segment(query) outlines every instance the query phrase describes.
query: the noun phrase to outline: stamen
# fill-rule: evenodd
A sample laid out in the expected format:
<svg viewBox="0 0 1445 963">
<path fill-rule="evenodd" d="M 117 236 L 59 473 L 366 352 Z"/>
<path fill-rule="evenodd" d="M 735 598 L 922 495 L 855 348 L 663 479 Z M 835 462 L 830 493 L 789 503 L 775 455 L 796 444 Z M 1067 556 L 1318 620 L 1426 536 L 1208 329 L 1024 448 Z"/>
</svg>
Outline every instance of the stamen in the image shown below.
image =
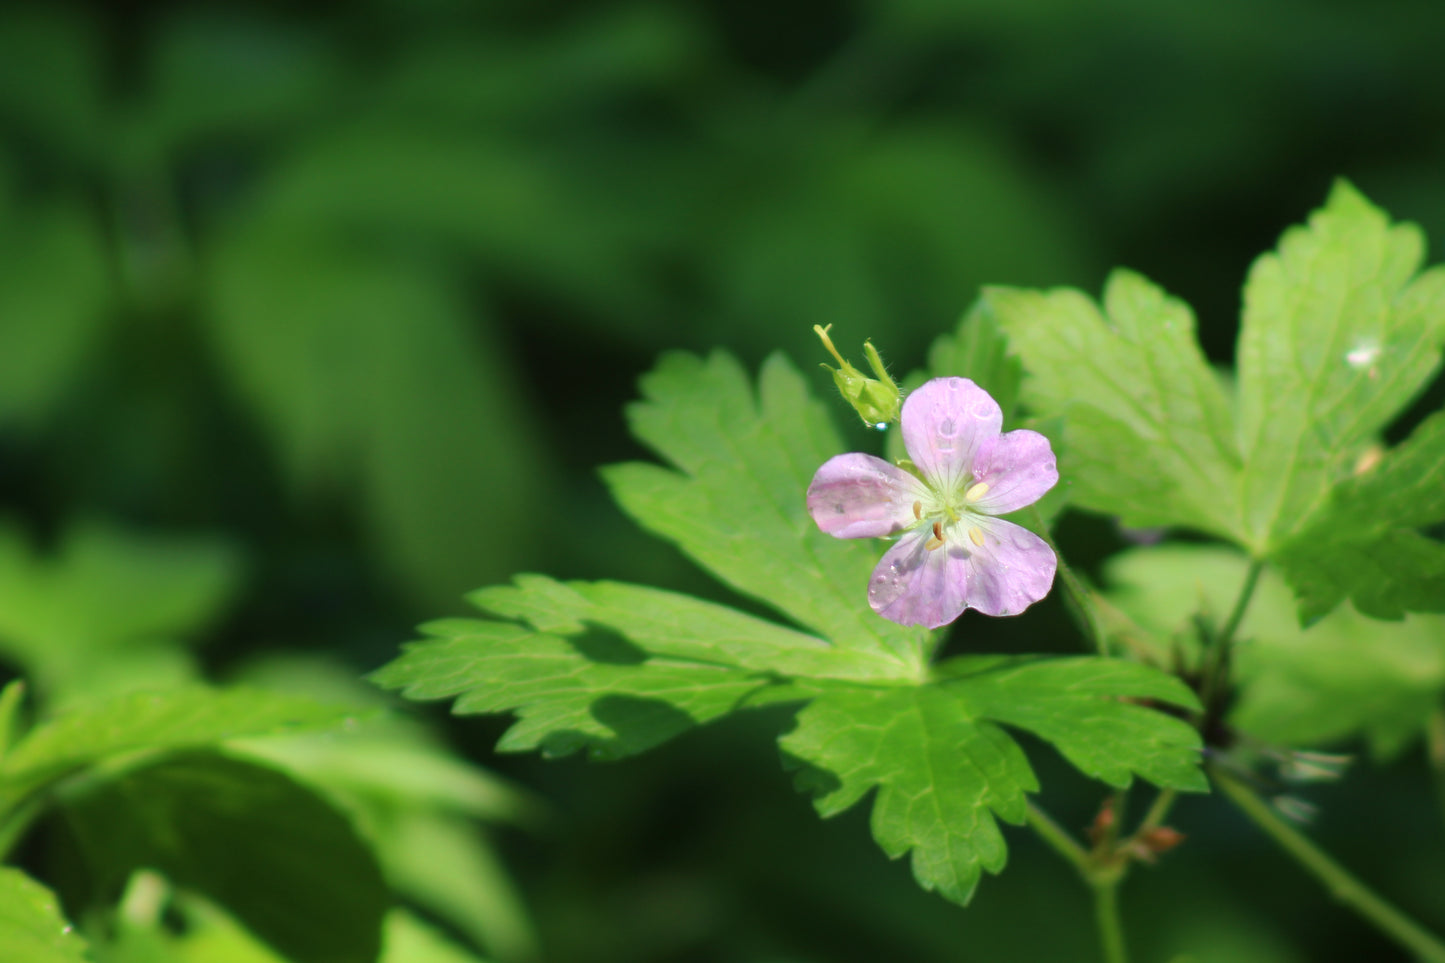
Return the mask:
<svg viewBox="0 0 1445 963">
<path fill-rule="evenodd" d="M 933 537 L 928 540 L 925 544 L 925 549 L 929 551 L 933 551 L 941 547 L 945 544 L 941 528 L 942 523 L 936 520 L 933 525 Z"/>
<path fill-rule="evenodd" d="M 971 502 L 983 497 L 989 491 L 990 487 L 986 482 L 978 482 L 967 489 L 965 493 L 965 499 Z"/>
<path fill-rule="evenodd" d="M 984 533 L 978 527 L 971 527 L 968 531 L 969 538 L 976 546 L 983 547 L 985 543 Z"/>
<path fill-rule="evenodd" d="M 915 501 L 913 504 L 912 509 L 916 519 L 922 520 L 922 505 L 921 501 Z"/>
<path fill-rule="evenodd" d="M 934 538 L 940 541 L 944 540 L 941 528 L 941 521 L 935 521 L 933 525 L 933 530 Z"/>
</svg>

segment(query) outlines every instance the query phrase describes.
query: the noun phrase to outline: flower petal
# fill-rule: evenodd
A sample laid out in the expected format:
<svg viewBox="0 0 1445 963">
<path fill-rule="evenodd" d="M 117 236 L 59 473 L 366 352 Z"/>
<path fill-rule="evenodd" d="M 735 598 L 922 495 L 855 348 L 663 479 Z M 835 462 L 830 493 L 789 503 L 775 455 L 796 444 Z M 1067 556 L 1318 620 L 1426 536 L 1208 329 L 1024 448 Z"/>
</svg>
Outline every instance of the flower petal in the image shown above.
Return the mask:
<svg viewBox="0 0 1445 963">
<path fill-rule="evenodd" d="M 886 552 L 874 570 L 869 586 L 869 602 L 875 612 L 887 619 L 905 625 L 922 625 L 932 629 L 954 621 L 965 609 L 968 552 L 950 545 L 930 550 L 925 547 L 932 536 L 931 530 L 924 528 L 905 535 Z"/>
<path fill-rule="evenodd" d="M 971 520 L 983 536 L 983 545 L 979 546 L 970 541 L 968 547 L 971 551 L 966 563 L 967 572 L 966 605 L 992 616 L 1016 615 L 1045 596 L 1051 588 L 1057 564 L 1053 551 L 1039 536 L 1013 523 L 999 519 L 977 517 Z"/>
<path fill-rule="evenodd" d="M 973 508 L 990 515 L 1007 513 L 1034 503 L 1056 484 L 1059 478 L 1055 456 L 1046 437 L 1031 430 L 1021 429 L 1006 433 L 981 446 L 973 466 L 974 480 L 989 485 L 987 492 L 973 503 Z"/>
<path fill-rule="evenodd" d="M 954 491 L 972 471 L 976 454 L 983 443 L 999 435 L 1002 423 L 1002 410 L 989 394 L 969 379 L 950 377 L 930 380 L 908 396 L 903 407 L 900 420 L 904 443 L 910 458 L 934 488 L 942 492 Z"/>
<path fill-rule="evenodd" d="M 807 492 L 807 506 L 809 513 L 822 531 L 840 538 L 878 537 L 895 534 L 918 523 L 912 506 L 927 495 L 927 488 L 915 476 L 877 457 L 860 453 L 850 453 L 832 457 L 817 470 Z"/>
</svg>

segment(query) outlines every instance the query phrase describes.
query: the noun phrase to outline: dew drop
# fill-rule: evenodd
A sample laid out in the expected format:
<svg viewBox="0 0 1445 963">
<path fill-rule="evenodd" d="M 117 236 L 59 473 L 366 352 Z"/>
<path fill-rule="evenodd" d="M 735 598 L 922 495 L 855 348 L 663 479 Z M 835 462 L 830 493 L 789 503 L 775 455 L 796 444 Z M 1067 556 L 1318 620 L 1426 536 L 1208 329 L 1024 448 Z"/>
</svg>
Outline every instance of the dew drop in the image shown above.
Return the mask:
<svg viewBox="0 0 1445 963">
<path fill-rule="evenodd" d="M 1381 347 L 1377 344 L 1368 341 L 1360 343 L 1345 355 L 1346 363 L 1352 367 L 1357 368 L 1367 367 L 1375 362 L 1381 354 Z"/>
</svg>

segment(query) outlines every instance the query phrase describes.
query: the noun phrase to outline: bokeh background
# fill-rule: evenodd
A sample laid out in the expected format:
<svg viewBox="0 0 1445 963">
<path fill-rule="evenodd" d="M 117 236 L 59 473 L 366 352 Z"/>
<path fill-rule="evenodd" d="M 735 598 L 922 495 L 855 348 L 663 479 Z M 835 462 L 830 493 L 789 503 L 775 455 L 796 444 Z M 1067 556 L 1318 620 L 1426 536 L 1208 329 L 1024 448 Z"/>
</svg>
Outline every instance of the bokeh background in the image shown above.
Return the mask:
<svg viewBox="0 0 1445 963">
<path fill-rule="evenodd" d="M 807 367 L 823 359 L 809 326 L 828 322 L 846 351 L 871 336 L 901 373 L 915 367 L 985 283 L 1098 288 L 1110 266 L 1130 265 L 1194 304 L 1210 356 L 1229 362 L 1246 266 L 1345 175 L 1378 203 L 1445 239 L 1445 6 L 1434 0 L 1161 3 L 1150 0 L 830 0 L 725 2 L 385 0 L 214 5 L 100 1 L 0 5 L 0 650 L 58 699 L 198 673 L 223 681 L 281 654 L 354 677 L 385 662 L 423 619 L 465 611 L 461 593 L 525 570 L 639 581 L 718 595 L 676 552 L 635 532 L 609 502 L 594 467 L 646 454 L 627 436 L 621 410 L 660 351 L 728 349 L 752 364 L 781 349 Z M 531 790 L 546 816 L 484 830 L 520 898 L 514 939 L 490 950 L 510 961 L 1075 961 L 1095 953 L 1086 895 L 1062 864 L 1019 831 L 1010 868 L 963 911 L 922 892 L 870 842 L 863 809 L 824 825 L 790 786 L 770 739 L 786 710 L 701 731 L 641 759 L 606 766 L 493 756 L 502 722 L 410 710 L 444 730 L 457 752 Z M 1189 799 L 1176 810 L 1189 842 L 1123 891 L 1138 959 L 1208 961 L 1405 960 L 1342 912 L 1220 805 Z M 1418 750 L 1314 794 L 1322 840 L 1404 903 L 1445 883 Z M 1054 602 L 1008 630 L 965 619 L 952 644 L 1071 651 L 1078 645 Z M 1088 822 L 1100 794 L 1039 751 L 1047 803 L 1074 827 Z M 1090 572 L 1121 542 L 1108 521 L 1067 515 L 1060 539 Z M 81 660 L 55 634 L 98 640 Z"/>
</svg>

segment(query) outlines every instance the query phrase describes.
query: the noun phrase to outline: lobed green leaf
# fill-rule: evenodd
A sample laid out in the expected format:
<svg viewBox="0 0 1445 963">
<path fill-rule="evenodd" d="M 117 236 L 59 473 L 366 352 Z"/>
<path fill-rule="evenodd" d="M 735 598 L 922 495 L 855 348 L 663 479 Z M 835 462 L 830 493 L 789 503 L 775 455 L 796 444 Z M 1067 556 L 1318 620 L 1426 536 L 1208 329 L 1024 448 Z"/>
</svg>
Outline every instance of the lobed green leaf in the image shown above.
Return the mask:
<svg viewBox="0 0 1445 963">
<path fill-rule="evenodd" d="M 678 593 L 617 582 L 561 583 L 539 575 L 522 575 L 513 586 L 483 589 L 469 596 L 475 605 L 497 616 L 524 620 L 538 631 L 577 636 L 589 625 L 614 630 L 653 656 L 666 656 L 706 664 L 722 665 L 775 676 L 872 680 L 908 677 L 906 667 L 894 659 L 869 652 L 836 647 L 819 638 L 723 606 Z"/>
<path fill-rule="evenodd" d="M 1230 538 L 1241 537 L 1240 509 L 1236 495 L 1239 460 L 1231 429 L 1232 410 L 1216 375 L 1207 365 L 1194 335 L 1196 325 L 1190 309 L 1138 275 L 1116 270 L 1106 285 L 1103 310 L 1081 293 L 1066 288 L 1047 292 L 988 288 L 978 309 L 993 319 L 1022 358 L 1027 372 L 1024 400 L 1041 416 L 1065 419 L 1065 442 L 1060 449 L 1060 474 L 1071 481 L 1071 501 L 1084 508 L 1115 515 L 1131 526 L 1183 525 Z"/>
<path fill-rule="evenodd" d="M 634 433 L 676 468 L 634 463 L 610 467 L 603 473 L 620 505 L 643 527 L 671 541 L 726 584 L 769 605 L 842 648 L 894 659 L 914 670 L 919 666 L 925 633 L 882 620 L 860 603 L 878 554 L 875 547 L 863 541 L 840 541 L 821 533 L 806 512 L 805 493 L 815 471 L 828 458 L 840 453 L 841 441 L 799 373 L 779 355 L 764 363 L 756 398 L 742 367 L 720 352 L 705 361 L 689 355 L 668 355 L 642 383 L 646 400 L 628 408 Z"/>
<path fill-rule="evenodd" d="M 512 624 L 456 619 L 425 626 L 438 639 L 410 646 L 401 657 L 372 675 L 374 681 L 414 699 L 457 698 L 453 710 L 457 714 L 515 712 L 519 720 L 497 744 L 501 751 L 541 750 L 547 756 L 562 756 L 585 748 L 593 758 L 616 758 L 644 751 L 691 728 L 731 712 L 774 681 L 756 673 L 722 665 L 650 658 L 626 641 L 614 638 L 571 640 Z"/>
<path fill-rule="evenodd" d="M 1445 268 L 1418 273 L 1424 257 L 1424 236 L 1414 224 L 1390 224 L 1387 215 L 1342 181 L 1306 226 L 1287 230 L 1276 251 L 1263 255 L 1252 268 L 1244 292 L 1244 314 L 1238 350 L 1239 436 L 1246 469 L 1242 479 L 1247 545 L 1269 553 L 1298 528 L 1350 468 L 1361 449 L 1421 390 L 1439 366 L 1441 342 L 1445 339 Z"/>
<path fill-rule="evenodd" d="M 623 465 L 607 471 L 618 499 L 644 526 L 672 540 L 727 583 L 772 605 L 815 635 L 675 593 L 613 582 L 561 582 L 534 574 L 471 594 L 470 601 L 501 621 L 447 619 L 424 627 L 433 638 L 414 644 L 372 679 L 416 699 L 455 698 L 455 712 L 514 712 L 518 720 L 498 744 L 502 750 L 538 749 L 550 756 L 582 749 L 605 759 L 631 754 L 739 709 L 786 701 L 805 704 L 781 746 L 804 770 L 799 781 L 815 790 L 824 816 L 843 810 L 875 788 L 873 834 L 889 855 L 911 854 L 919 882 L 955 901 L 967 902 L 983 870 L 1000 871 L 1007 853 L 995 819 L 1018 822 L 1037 783 L 1022 750 L 1002 726 L 1025 729 L 1052 743 L 1083 772 L 1120 787 L 1138 776 L 1175 789 L 1203 790 L 1197 734 L 1185 723 L 1144 703 L 1198 708 L 1191 692 L 1178 681 L 1145 666 L 1098 660 L 969 659 L 926 668 L 926 635 L 879 619 L 866 606 L 866 580 L 879 555 L 877 545 L 822 536 L 806 513 L 805 489 L 817 467 L 841 445 L 795 371 L 777 357 L 765 365 L 757 398 L 737 363 L 720 353 L 707 360 L 673 355 L 644 383 L 648 401 L 631 409 L 634 429 L 675 466 Z M 979 341 L 979 354 L 1011 370 L 996 333 Z"/>
<path fill-rule="evenodd" d="M 1276 552 L 1275 558 L 1300 599 L 1301 617 L 1308 623 L 1325 615 L 1347 598 L 1363 613 L 1382 619 L 1399 619 L 1406 611 L 1445 611 L 1445 545 L 1415 530 L 1445 520 L 1445 413 L 1437 413 L 1421 424 L 1405 442 L 1385 455 L 1379 464 L 1336 485 L 1327 501 Z"/>
<path fill-rule="evenodd" d="M 986 390 L 1001 407 L 1005 425 L 1012 425 L 1023 378 L 1023 367 L 1018 357 L 1010 351 L 1009 341 L 999 324 L 997 316 L 989 310 L 987 301 L 978 301 L 966 312 L 955 331 L 936 339 L 930 347 L 928 355 L 928 377 L 967 377 Z"/>
<path fill-rule="evenodd" d="M 1006 847 L 994 817 L 1018 824 L 1026 817 L 1026 794 L 1039 788 L 1021 748 L 997 723 L 1025 729 L 1054 744 L 1080 771 L 1119 787 L 1129 785 L 1135 773 L 1165 788 L 1204 792 L 1208 787 L 1199 766 L 1199 735 L 1183 721 L 1132 702 L 1148 699 L 1196 709 L 1195 696 L 1178 680 L 1139 664 L 1093 658 L 1043 660 L 983 658 L 954 659 L 939 666 L 939 679 L 931 684 L 894 688 L 827 683 L 797 716 L 797 727 L 779 740 L 786 754 L 813 768 L 803 780 L 815 790 L 817 810 L 825 817 L 844 811 L 876 787 L 871 827 L 881 847 L 893 858 L 912 852 L 914 874 L 920 885 L 958 903 L 968 902 L 984 869 L 997 874 L 1006 862 Z"/>
</svg>

